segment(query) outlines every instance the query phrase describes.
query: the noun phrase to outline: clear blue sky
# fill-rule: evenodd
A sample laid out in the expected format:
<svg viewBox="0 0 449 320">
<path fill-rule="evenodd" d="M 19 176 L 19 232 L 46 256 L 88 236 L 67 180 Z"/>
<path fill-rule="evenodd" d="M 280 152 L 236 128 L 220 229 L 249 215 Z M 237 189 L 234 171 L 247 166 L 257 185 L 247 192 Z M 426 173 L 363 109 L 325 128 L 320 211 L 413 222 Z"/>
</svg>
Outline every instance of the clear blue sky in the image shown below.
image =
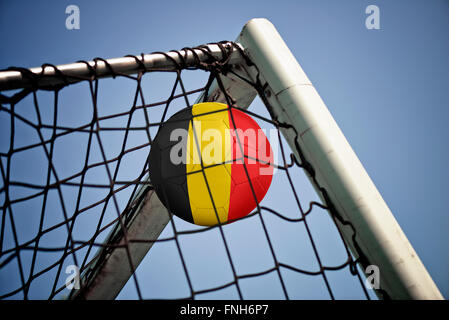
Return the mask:
<svg viewBox="0 0 449 320">
<path fill-rule="evenodd" d="M 13 1 L 0 0 L 0 69 L 11 66 L 34 67 L 46 62 L 60 64 L 100 57 L 108 58 L 144 52 L 163 51 L 222 40 L 235 40 L 245 22 L 256 17 L 265 17 L 273 22 L 317 89 L 445 297 L 449 297 L 449 196 L 448 144 L 449 134 L 449 60 L 447 56 L 449 49 L 449 1 L 388 1 L 374 0 L 330 1 L 169 1 Z M 157 245 L 138 270 L 138 278 L 145 297 L 165 297 L 186 296 L 188 292 L 175 247 L 169 244 Z M 182 245 L 197 291 L 229 280 L 229 268 L 217 233 L 186 237 Z M 258 220 L 228 226 L 227 234 L 238 271 L 242 273 L 259 271 L 270 267 L 271 259 L 266 253 L 266 241 L 257 226 Z M 316 266 L 306 247 L 298 244 L 306 240 L 300 231 L 290 230 L 291 225 L 278 222 L 266 215 L 280 258 L 307 268 Z M 241 281 L 246 298 L 280 298 L 279 280 L 272 274 L 258 281 Z M 327 298 L 320 281 L 287 274 L 293 298 Z M 341 257 L 328 248 L 333 238 L 326 232 L 325 219 L 317 218 L 312 223 L 318 240 L 331 265 Z M 104 93 L 104 104 L 117 103 L 116 109 L 132 102 L 132 90 L 126 86 Z M 340 298 L 358 298 L 361 294 L 345 276 L 335 276 L 336 296 Z M 81 29 L 69 31 L 65 27 L 65 7 L 70 4 L 78 5 L 81 12 Z M 282 178 L 276 178 L 264 202 L 281 209 L 288 208 L 287 204 L 280 204 L 283 194 Z M 365 25 L 365 9 L 370 3 L 380 7 L 380 30 L 366 30 Z M 0 287 L 14 288 L 17 283 L 13 270 L 0 273 Z M 89 102 L 87 90 L 82 97 L 72 93 L 67 104 L 75 106 Z M 235 298 L 235 289 L 231 288 L 204 298 Z M 136 298 L 134 285 L 130 281 L 119 298 Z M 312 200 L 311 189 L 302 181 L 299 188 L 307 200 Z M 42 282 L 33 292 L 34 297 L 42 297 Z M 305 250 L 296 257 L 290 254 L 298 246 Z M 6 126 L 0 117 L 2 135 L 6 135 Z M 62 149 L 61 153 L 71 152 L 76 156 L 77 150 Z M 0 141 L 2 152 L 7 142 L 3 137 Z M 180 230 L 191 227 L 179 221 Z M 35 232 L 28 221 L 26 229 Z M 171 231 L 165 230 L 164 235 L 169 236 Z M 205 247 L 197 249 L 200 242 Z"/>
</svg>

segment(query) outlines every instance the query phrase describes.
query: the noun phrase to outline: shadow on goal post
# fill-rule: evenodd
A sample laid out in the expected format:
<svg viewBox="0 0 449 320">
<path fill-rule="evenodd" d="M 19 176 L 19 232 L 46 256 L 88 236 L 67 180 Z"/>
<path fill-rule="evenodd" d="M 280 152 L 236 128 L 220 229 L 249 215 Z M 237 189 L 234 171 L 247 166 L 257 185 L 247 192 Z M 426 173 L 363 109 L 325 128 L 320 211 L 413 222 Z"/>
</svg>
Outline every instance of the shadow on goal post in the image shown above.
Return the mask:
<svg viewBox="0 0 449 320">
<path fill-rule="evenodd" d="M 104 60 L 100 59 L 55 67 L 49 65 L 28 70 L 13 69 L 0 72 L 0 90 L 25 89 L 12 98 L 18 101 L 33 90 L 67 85 L 73 83 L 95 79 L 155 71 L 173 71 L 192 68 L 202 69 L 211 73 L 210 79 L 197 102 L 213 101 L 220 102 L 246 110 L 257 96 L 262 100 L 275 124 L 293 153 L 292 164 L 302 167 L 323 204 L 311 203 L 308 211 L 301 212 L 301 222 L 315 205 L 327 209 L 350 253 L 347 263 L 354 274 L 358 275 L 356 263 L 362 271 L 371 266 L 377 266 L 381 275 L 379 287 L 375 291 L 379 299 L 443 299 L 441 294 L 395 219 L 393 215 L 312 84 L 272 24 L 267 19 L 252 19 L 245 26 L 235 42 L 225 42 L 163 53 L 157 53 Z M 81 269 L 81 289 L 71 291 L 68 299 L 115 299 L 132 275 L 172 218 L 145 177 L 142 183 L 135 183 L 136 188 L 125 210 L 119 216 L 114 227 L 98 250 L 94 258 Z M 272 252 L 276 266 L 271 271 L 279 273 L 281 268 L 295 269 L 276 260 L 276 254 Z M 323 274 L 328 269 L 320 264 L 321 269 L 316 273 Z M 6 201 L 2 207 L 4 214 L 8 210 Z M 14 103 L 3 97 L 2 104 Z M 258 204 L 255 214 L 260 214 L 261 208 Z M 234 274 L 236 283 L 242 278 Z M 167 103 L 176 97 L 172 94 Z M 58 292 L 56 285 L 52 293 Z M 14 249 L 7 252 L 14 255 Z M 282 282 L 286 298 L 287 293 Z"/>
</svg>

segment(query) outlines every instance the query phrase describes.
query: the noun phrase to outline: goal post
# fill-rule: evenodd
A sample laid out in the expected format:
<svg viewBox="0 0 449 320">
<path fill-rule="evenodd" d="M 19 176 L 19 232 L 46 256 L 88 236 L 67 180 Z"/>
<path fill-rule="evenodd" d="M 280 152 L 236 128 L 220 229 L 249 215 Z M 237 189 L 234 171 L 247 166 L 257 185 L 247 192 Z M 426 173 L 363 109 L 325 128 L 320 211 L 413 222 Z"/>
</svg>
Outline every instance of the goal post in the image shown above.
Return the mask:
<svg viewBox="0 0 449 320">
<path fill-rule="evenodd" d="M 331 203 L 334 207 L 341 220 L 336 219 L 354 256 L 358 258 L 364 271 L 371 264 L 379 267 L 381 281 L 379 294 L 380 298 L 403 299 L 441 299 L 442 296 L 385 202 L 314 87 L 273 25 L 267 19 L 253 19 L 246 24 L 236 42 L 240 45 L 257 68 L 246 65 L 242 58 L 237 72 L 243 72 L 251 77 L 253 81 L 261 81 L 265 86 L 265 95 L 279 121 L 294 127 L 281 130 L 300 163 L 306 161 L 313 169 L 314 175 L 309 177 L 318 194 L 327 205 Z M 256 93 L 252 87 L 232 74 L 223 78 L 225 88 L 231 96 L 240 98 L 236 104 L 243 108 L 249 107 Z M 156 195 L 150 193 L 149 198 L 151 216 L 163 222 L 148 226 L 151 234 L 158 235 L 169 221 L 165 208 L 160 205 Z M 208 101 L 226 102 L 215 80 L 208 95 Z M 99 290 L 106 295 L 91 294 L 96 298 L 113 298 L 110 290 Z M 121 281 L 114 279 L 115 283 L 129 280 L 126 275 Z M 141 244 L 141 251 L 149 251 Z M 142 259 L 145 254 L 136 254 Z M 130 270 L 124 274 L 131 276 Z"/>
<path fill-rule="evenodd" d="M 341 230 L 354 255 L 359 258 L 363 269 L 372 264 L 379 267 L 381 280 L 381 288 L 391 299 L 442 299 L 441 294 L 385 202 L 314 87 L 272 24 L 267 19 L 253 19 L 246 24 L 241 33 L 238 40 L 250 58 L 258 67 L 267 84 L 266 96 L 274 112 L 280 121 L 290 124 L 295 130 L 281 129 L 292 150 L 296 152 L 297 159 L 310 163 L 315 176 L 309 176 L 318 193 L 329 206 L 329 199 L 343 220 L 349 222 L 354 229 L 341 225 Z M 299 155 L 297 145 L 303 154 L 303 158 Z M 326 192 L 324 196 L 322 190 Z"/>
<path fill-rule="evenodd" d="M 340 234 L 362 270 L 372 265 L 378 267 L 381 287 L 375 293 L 382 299 L 443 299 L 441 294 L 377 189 L 316 90 L 271 22 L 265 19 L 252 19 L 243 28 L 235 43 L 225 42 L 164 53 L 156 53 L 105 60 L 101 59 L 58 66 L 47 65 L 27 70 L 18 68 L 0 72 L 0 91 L 27 88 L 33 90 L 65 85 L 91 79 L 94 72 L 95 79 L 135 74 L 143 71 L 176 71 L 181 66 L 186 69 L 193 67 L 208 68 L 211 61 L 225 61 L 225 70 L 207 86 L 197 102 L 213 101 L 228 103 L 231 96 L 235 105 L 242 109 L 247 109 L 258 95 L 265 105 L 293 153 L 297 164 L 302 167 L 337 227 Z M 114 299 L 133 276 L 137 268 L 173 217 L 163 205 L 145 177 L 116 224 L 81 275 L 82 290 L 72 290 L 68 299 Z M 12 98 L 18 100 L 22 99 L 23 91 Z M 8 210 L 5 205 L 3 212 Z"/>
<path fill-rule="evenodd" d="M 55 67 L 47 64 L 42 66 L 25 70 L 10 70 L 2 71 L 0 75 L 0 90 L 9 90 L 35 87 L 36 88 L 45 88 L 58 85 L 69 84 L 89 79 L 94 71 L 97 79 L 113 77 L 122 74 L 134 74 L 143 69 L 147 71 L 171 71 L 176 70 L 177 66 L 184 63 L 184 67 L 191 67 L 205 61 L 211 57 L 220 60 L 223 56 L 223 47 L 216 44 L 211 44 L 191 49 L 185 49 L 178 51 L 172 51 L 164 53 L 158 53 L 144 54 L 137 56 L 127 56 L 119 58 L 103 59 L 98 58 L 87 62 L 80 61 L 75 63 L 66 64 Z M 230 64 L 237 64 L 241 58 L 238 54 L 232 54 L 228 62 Z"/>
</svg>

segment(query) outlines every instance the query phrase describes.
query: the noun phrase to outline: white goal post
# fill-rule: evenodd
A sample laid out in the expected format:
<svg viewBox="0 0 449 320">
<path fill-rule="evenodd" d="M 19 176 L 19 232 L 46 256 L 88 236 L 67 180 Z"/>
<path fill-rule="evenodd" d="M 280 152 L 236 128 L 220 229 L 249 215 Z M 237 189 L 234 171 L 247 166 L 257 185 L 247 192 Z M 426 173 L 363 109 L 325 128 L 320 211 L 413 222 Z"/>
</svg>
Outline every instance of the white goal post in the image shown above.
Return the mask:
<svg viewBox="0 0 449 320">
<path fill-rule="evenodd" d="M 315 175 L 309 177 L 317 192 L 325 204 L 330 204 L 342 220 L 336 220 L 345 241 L 354 256 L 362 263 L 361 268 L 374 264 L 380 269 L 380 290 L 392 299 L 442 299 L 443 297 L 377 189 L 316 90 L 271 22 L 265 19 L 252 19 L 245 25 L 236 41 L 255 66 L 248 66 L 238 50 L 233 51 L 230 62 L 234 72 L 254 81 L 259 80 L 265 85 L 265 95 L 277 119 L 293 127 L 280 129 L 299 163 L 305 165 L 310 164 Z M 104 255 L 100 262 L 92 264 L 84 274 L 89 274 L 82 297 L 88 299 L 115 299 L 133 273 L 127 259 L 127 250 L 118 247 L 105 253 L 104 248 L 100 248 L 97 255 Z M 167 210 L 162 204 L 154 191 L 150 189 L 140 203 L 132 220 L 127 223 L 127 237 L 156 240 L 170 220 Z M 248 108 L 258 93 L 253 88 L 237 76 L 229 73 L 222 77 L 224 87 L 240 108 Z M 143 56 L 140 61 L 147 68 L 174 70 L 173 62 L 180 58 L 174 52 L 166 55 L 152 54 Z M 4 90 L 27 86 L 27 81 L 20 72 L 9 71 L 0 73 L 0 90 Z M 126 57 L 106 60 L 116 71 L 129 74 L 137 72 L 139 65 L 135 58 Z M 138 266 L 153 244 L 135 242 L 127 244 L 134 268 Z M 57 67 L 66 74 L 78 77 L 89 75 L 89 70 L 84 62 Z M 215 81 L 207 94 L 207 101 L 227 102 Z M 98 77 L 113 76 L 104 62 L 96 61 Z M 217 45 L 209 45 L 209 50 L 216 58 L 223 54 Z M 194 57 L 191 51 L 185 51 L 186 62 L 194 63 Z M 29 69 L 35 73 L 53 73 L 52 69 Z M 69 299 L 79 298 L 79 291 L 73 289 Z M 196 55 L 200 60 L 208 58 L 201 50 Z M 117 230 L 109 235 L 108 239 L 117 239 Z M 49 78 L 45 81 L 61 81 L 56 78 Z M 143 186 L 135 198 L 142 195 Z M 380 299 L 386 297 L 378 291 Z M 352 240 L 356 229 L 355 242 Z M 95 62 L 88 62 L 92 67 Z M 123 238 L 121 244 L 127 243 Z M 37 84 L 44 86 L 50 83 Z M 297 151 L 299 147 L 301 155 Z"/>
<path fill-rule="evenodd" d="M 385 202 L 314 87 L 272 24 L 267 19 L 255 19 L 247 22 L 240 35 L 238 41 L 245 49 L 250 58 L 258 67 L 268 86 L 271 95 L 267 95 L 270 103 L 279 119 L 292 125 L 298 132 L 298 143 L 306 159 L 314 167 L 316 181 L 326 190 L 330 199 L 343 219 L 352 223 L 357 232 L 357 242 L 370 265 L 376 265 L 380 268 L 381 288 L 393 299 L 443 299 L 441 294 Z M 358 254 L 352 239 L 353 232 L 345 226 L 341 226 L 345 240 L 357 258 Z M 281 130 L 292 149 L 296 151 L 295 144 L 296 134 L 290 130 Z"/>
<path fill-rule="evenodd" d="M 326 190 L 330 199 L 343 219 L 352 223 L 357 232 L 357 242 L 369 264 L 379 266 L 381 287 L 391 299 L 443 299 L 441 294 L 385 202 L 316 90 L 287 46 L 271 22 L 265 19 L 252 19 L 244 27 L 237 41 L 258 69 L 260 80 L 267 83 L 266 95 L 278 119 L 293 126 L 297 132 L 287 129 L 280 129 L 292 149 L 296 151 L 295 142 L 296 135 L 300 137 L 297 141 L 306 159 L 314 168 L 316 175 L 311 181 L 316 188 L 316 182 Z M 97 299 L 111 299 L 116 297 L 131 275 L 129 265 L 119 261 L 126 261 L 124 249 L 117 249 L 104 263 L 98 274 L 98 278 L 86 292 L 86 298 Z M 170 219 L 167 212 L 153 191 L 147 194 L 140 213 L 136 215 L 130 235 L 139 238 L 156 239 Z M 236 104 L 243 108 L 249 107 L 256 94 L 253 88 L 232 75 L 223 78 L 226 91 L 237 100 Z M 134 243 L 130 244 L 134 264 L 138 265 L 152 245 Z M 343 235 L 354 256 L 359 256 L 352 240 L 353 230 L 347 226 L 340 225 Z M 240 63 L 234 72 L 249 76 L 255 82 L 256 72 L 255 67 L 247 67 L 240 56 Z M 215 82 L 208 93 L 209 101 L 227 102 Z"/>
</svg>

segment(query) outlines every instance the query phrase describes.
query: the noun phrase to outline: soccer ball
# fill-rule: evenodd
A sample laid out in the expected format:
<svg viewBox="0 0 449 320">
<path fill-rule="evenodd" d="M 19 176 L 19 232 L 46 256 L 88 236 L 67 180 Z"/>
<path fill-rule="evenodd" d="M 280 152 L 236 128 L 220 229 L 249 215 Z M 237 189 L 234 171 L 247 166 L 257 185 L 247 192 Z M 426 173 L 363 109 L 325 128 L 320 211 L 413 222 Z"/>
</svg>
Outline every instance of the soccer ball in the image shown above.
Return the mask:
<svg viewBox="0 0 449 320">
<path fill-rule="evenodd" d="M 208 226 L 229 223 L 250 213 L 264 197 L 271 183 L 273 172 L 273 158 L 271 146 L 265 134 L 254 120 L 244 112 L 221 103 L 207 102 L 193 105 L 193 107 L 184 109 L 175 114 L 161 126 L 152 144 L 149 159 L 149 169 L 150 179 L 160 200 L 170 212 L 187 221 L 199 225 Z"/>
</svg>

